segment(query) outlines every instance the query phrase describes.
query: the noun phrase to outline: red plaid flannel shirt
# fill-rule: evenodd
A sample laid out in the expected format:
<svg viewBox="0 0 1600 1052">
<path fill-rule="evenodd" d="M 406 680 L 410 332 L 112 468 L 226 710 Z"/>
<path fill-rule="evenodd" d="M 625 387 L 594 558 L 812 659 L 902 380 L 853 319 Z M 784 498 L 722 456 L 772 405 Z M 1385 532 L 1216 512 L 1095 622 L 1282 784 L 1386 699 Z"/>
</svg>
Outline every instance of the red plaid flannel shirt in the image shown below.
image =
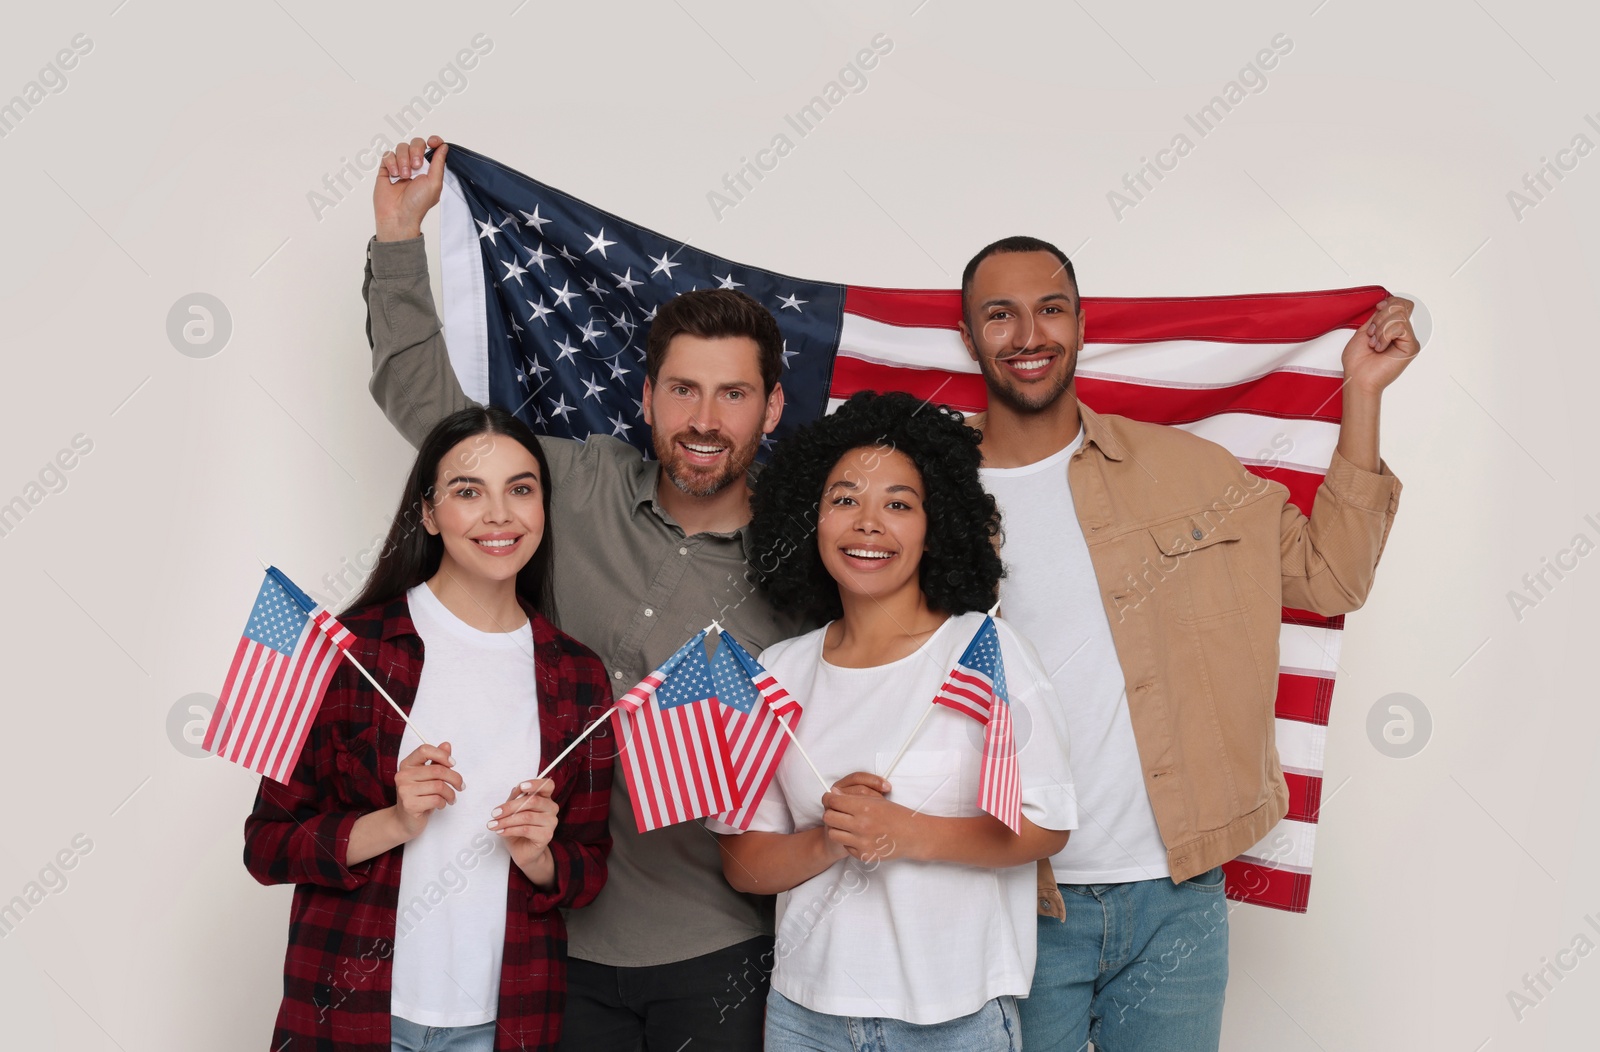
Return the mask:
<svg viewBox="0 0 1600 1052">
<path fill-rule="evenodd" d="M 263 778 L 245 829 L 244 864 L 261 884 L 294 883 L 282 1000 L 271 1045 L 274 1052 L 389 1051 L 393 943 L 403 846 L 351 867 L 344 865 L 351 829 L 359 816 L 396 803 L 394 780 L 404 723 L 349 662 L 340 662 L 288 786 Z M 608 728 L 601 728 L 552 772 L 561 819 L 551 846 L 556 882 L 550 891 L 537 890 L 515 864 L 510 869 L 495 1049 L 499 1052 L 556 1048 L 566 992 L 566 929 L 558 907 L 581 907 L 594 899 L 605 883 L 613 744 Z M 524 604 L 532 623 L 542 755 L 553 758 L 612 703 L 604 665 L 595 655 Z M 382 607 L 369 607 L 340 617 L 356 638 L 351 653 L 409 714 L 423 667 L 423 649 L 404 596 Z"/>
</svg>

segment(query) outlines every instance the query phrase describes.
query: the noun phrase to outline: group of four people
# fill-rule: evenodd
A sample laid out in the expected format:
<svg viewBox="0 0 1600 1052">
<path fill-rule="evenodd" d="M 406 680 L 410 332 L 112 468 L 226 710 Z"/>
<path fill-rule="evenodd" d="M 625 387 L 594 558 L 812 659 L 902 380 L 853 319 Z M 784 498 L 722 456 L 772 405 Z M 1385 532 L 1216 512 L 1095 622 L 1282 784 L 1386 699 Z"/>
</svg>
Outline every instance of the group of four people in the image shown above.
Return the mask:
<svg viewBox="0 0 1600 1052">
<path fill-rule="evenodd" d="M 780 444 L 760 472 L 755 453 L 783 414 L 781 335 L 769 310 L 735 290 L 691 291 L 661 305 L 648 332 L 642 409 L 655 459 L 614 438 L 540 439 L 511 413 L 471 403 L 452 373 L 429 287 L 420 223 L 439 197 L 446 146 L 415 139 L 382 159 L 365 283 L 375 399 L 419 452 L 376 568 L 341 620 L 356 637 L 353 654 L 410 714 L 406 723 L 353 668 L 337 672 L 289 784 L 263 780 L 246 827 L 246 866 L 263 883 L 296 883 L 275 1049 L 452 1050 L 963 1050 L 1030 1049 L 1216 1049 L 1228 972 L 1222 865 L 1263 838 L 1287 810 L 1272 730 L 1281 606 L 1342 614 L 1365 601 L 1401 489 L 1377 453 L 1380 395 L 1418 351 L 1406 300 L 1385 300 L 1347 345 L 1340 440 L 1309 519 L 1224 449 L 1179 430 L 1094 412 L 1077 400 L 1073 378 L 1086 322 L 1071 261 L 1046 241 L 1010 237 L 980 250 L 963 272 L 961 337 L 985 378 L 989 409 L 973 419 L 902 394 L 861 394 Z M 619 739 L 605 727 L 541 780 L 537 773 L 612 703 L 713 619 L 748 647 L 803 706 L 804 718 L 746 832 L 712 819 L 639 833 L 624 779 L 611 777 Z M 982 730 L 956 710 L 928 711 L 945 677 L 1002 595 L 996 630 L 1015 730 L 1023 812 L 1017 832 L 976 807 Z"/>
</svg>

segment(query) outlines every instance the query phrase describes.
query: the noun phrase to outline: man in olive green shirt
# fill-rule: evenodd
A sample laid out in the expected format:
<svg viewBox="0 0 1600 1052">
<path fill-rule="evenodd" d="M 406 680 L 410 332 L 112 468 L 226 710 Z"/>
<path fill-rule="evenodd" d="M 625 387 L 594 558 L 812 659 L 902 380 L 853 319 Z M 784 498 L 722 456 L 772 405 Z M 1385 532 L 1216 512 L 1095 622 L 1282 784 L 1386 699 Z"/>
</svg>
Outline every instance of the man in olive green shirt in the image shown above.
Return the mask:
<svg viewBox="0 0 1600 1052">
<path fill-rule="evenodd" d="M 615 696 L 632 687 L 714 618 L 753 652 L 812 627 L 797 617 L 774 610 L 754 589 L 743 544 L 750 517 L 749 476 L 762 437 L 776 426 L 782 411 L 781 335 L 770 312 L 740 292 L 718 289 L 687 293 L 660 307 L 648 337 L 643 408 L 658 464 L 617 438 L 541 439 L 551 467 L 554 619 L 561 628 L 593 649 L 607 665 Z M 569 913 L 569 988 L 562 1048 L 593 1052 L 759 1049 L 772 946 L 772 898 L 738 894 L 725 882 L 717 841 L 696 821 L 639 834 L 624 778 L 613 781 L 610 827 L 614 842 L 607 886 L 591 906 Z M 420 223 L 440 195 L 447 146 L 436 138 L 425 144 L 438 149 L 427 174 L 409 177 L 422 166 L 424 143 L 419 138 L 384 156 L 374 191 L 377 235 L 369 245 L 364 289 L 373 357 L 372 394 L 392 422 L 415 445 L 444 415 L 471 404 L 451 367 L 429 285 Z"/>
</svg>

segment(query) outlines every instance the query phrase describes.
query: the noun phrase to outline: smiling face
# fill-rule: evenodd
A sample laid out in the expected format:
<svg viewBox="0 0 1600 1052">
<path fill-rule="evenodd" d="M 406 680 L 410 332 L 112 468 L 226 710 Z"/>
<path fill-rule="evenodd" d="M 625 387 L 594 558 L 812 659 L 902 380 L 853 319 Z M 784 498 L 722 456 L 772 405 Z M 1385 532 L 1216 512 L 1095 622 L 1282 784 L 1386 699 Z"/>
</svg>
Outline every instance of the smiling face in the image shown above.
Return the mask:
<svg viewBox="0 0 1600 1052">
<path fill-rule="evenodd" d="M 997 252 L 979 263 L 966 299 L 967 315 L 960 326 L 964 342 L 983 372 L 989 395 L 1018 413 L 1035 413 L 1051 407 L 1072 383 L 1084 333 L 1084 315 L 1078 304 L 1078 292 L 1059 261 L 1048 252 Z"/>
<path fill-rule="evenodd" d="M 538 461 L 526 447 L 509 436 L 484 433 L 461 441 L 441 459 L 434 485 L 434 500 L 423 504 L 423 527 L 444 542 L 440 573 L 498 581 L 512 580 L 526 566 L 543 539 L 545 523 Z"/>
<path fill-rule="evenodd" d="M 653 451 L 671 483 L 684 493 L 696 497 L 711 497 L 744 477 L 759 449 L 762 436 L 776 427 L 783 403 L 780 387 L 765 395 L 757 343 L 748 337 L 702 338 L 684 333 L 673 337 L 656 378 L 646 381 L 644 394 L 645 420 L 652 428 Z"/>
<path fill-rule="evenodd" d="M 910 589 L 920 590 L 918 574 L 927 532 L 924 483 L 920 472 L 908 455 L 888 447 L 862 447 L 844 454 L 828 474 L 820 501 L 817 528 L 819 554 L 825 569 L 838 585 L 841 596 L 850 595 L 886 599 Z"/>
</svg>

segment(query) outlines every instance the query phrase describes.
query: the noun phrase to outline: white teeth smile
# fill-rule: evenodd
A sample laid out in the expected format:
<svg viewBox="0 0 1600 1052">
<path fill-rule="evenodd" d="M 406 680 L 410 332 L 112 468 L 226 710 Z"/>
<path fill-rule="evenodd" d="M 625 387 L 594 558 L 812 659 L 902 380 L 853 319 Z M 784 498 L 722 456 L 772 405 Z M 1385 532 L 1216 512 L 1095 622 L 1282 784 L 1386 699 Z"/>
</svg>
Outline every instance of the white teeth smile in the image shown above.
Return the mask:
<svg viewBox="0 0 1600 1052">
<path fill-rule="evenodd" d="M 516 539 L 493 540 L 478 540 L 476 543 L 486 547 L 497 548 L 503 548 L 512 546 L 516 543 Z"/>
<path fill-rule="evenodd" d="M 845 549 L 845 553 L 850 556 L 858 558 L 875 559 L 886 559 L 891 557 L 895 553 L 878 550 L 856 549 Z"/>
<path fill-rule="evenodd" d="M 1047 358 L 1042 360 L 1024 362 L 1018 361 L 1011 363 L 1013 368 L 1023 371 L 1030 372 L 1040 371 L 1048 366 L 1052 359 Z"/>
<path fill-rule="evenodd" d="M 685 447 L 693 452 L 708 455 L 714 454 L 722 452 L 723 447 L 717 446 L 702 446 L 688 443 L 684 443 Z"/>
</svg>

